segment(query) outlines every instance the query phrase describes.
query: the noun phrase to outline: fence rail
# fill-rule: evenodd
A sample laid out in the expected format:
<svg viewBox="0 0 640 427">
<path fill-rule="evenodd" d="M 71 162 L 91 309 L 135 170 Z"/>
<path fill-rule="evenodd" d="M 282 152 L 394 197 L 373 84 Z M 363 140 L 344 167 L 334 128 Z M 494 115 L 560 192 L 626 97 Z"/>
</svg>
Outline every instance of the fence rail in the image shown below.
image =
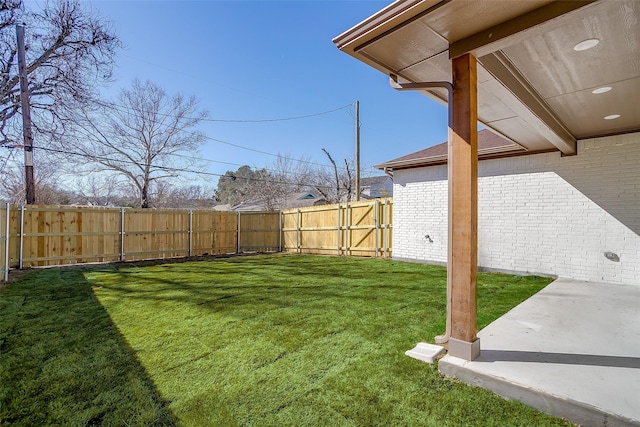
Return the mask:
<svg viewBox="0 0 640 427">
<path fill-rule="evenodd" d="M 0 202 L 0 254 L 1 280 L 6 280 L 10 268 L 40 267 L 70 264 L 97 263 L 251 252 L 289 252 L 357 256 L 390 257 L 391 251 L 392 199 L 383 199 L 372 201 L 347 203 L 274 212 L 225 212 L 205 210 L 169 210 L 67 206 L 11 205 Z"/>
</svg>

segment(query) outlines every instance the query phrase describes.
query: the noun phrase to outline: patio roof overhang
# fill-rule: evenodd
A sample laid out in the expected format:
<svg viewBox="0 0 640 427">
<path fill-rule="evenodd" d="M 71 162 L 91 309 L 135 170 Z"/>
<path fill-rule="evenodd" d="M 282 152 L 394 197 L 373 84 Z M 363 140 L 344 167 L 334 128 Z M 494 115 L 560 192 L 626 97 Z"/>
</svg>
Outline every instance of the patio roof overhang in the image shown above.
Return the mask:
<svg viewBox="0 0 640 427">
<path fill-rule="evenodd" d="M 447 330 L 444 336 L 436 337 L 437 342 L 449 341 L 449 355 L 472 360 L 480 355 L 480 345 L 476 333 L 477 217 L 478 121 L 530 152 L 557 150 L 564 155 L 577 155 L 577 140 L 640 130 L 640 4 L 637 0 L 564 1 L 530 0 L 514 2 L 454 0 L 399 0 L 334 39 L 338 48 L 390 76 L 395 89 L 419 90 L 431 98 L 449 104 L 448 173 L 448 231 Z"/>
<path fill-rule="evenodd" d="M 438 81 L 451 81 L 451 59 L 471 52 L 477 59 L 478 120 L 487 127 L 520 145 L 529 152 L 558 150 L 565 155 L 577 154 L 576 140 L 639 131 L 640 126 L 640 2 L 635 0 L 565 1 L 531 0 L 513 2 L 453 0 L 399 0 L 334 39 L 339 49 L 388 75 L 397 75 L 402 81 L 412 83 Z M 440 103 L 447 103 L 446 89 L 430 89 L 421 92 Z M 579 42 L 596 39 L 600 42 L 590 49 L 580 50 Z"/>
</svg>

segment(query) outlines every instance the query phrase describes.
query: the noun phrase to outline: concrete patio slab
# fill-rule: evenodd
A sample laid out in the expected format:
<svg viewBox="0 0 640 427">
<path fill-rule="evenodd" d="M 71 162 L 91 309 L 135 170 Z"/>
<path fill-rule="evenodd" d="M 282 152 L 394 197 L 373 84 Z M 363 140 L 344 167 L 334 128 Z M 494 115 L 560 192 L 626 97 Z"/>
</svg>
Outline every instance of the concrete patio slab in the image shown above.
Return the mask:
<svg viewBox="0 0 640 427">
<path fill-rule="evenodd" d="M 585 426 L 617 426 L 640 425 L 640 286 L 621 285 L 558 279 L 541 291 L 480 331 L 481 356 L 472 362 L 446 355 L 439 363 L 439 370 L 446 375 L 455 376 L 467 383 L 489 389 L 506 398 L 521 401 L 542 411 L 562 417 Z"/>
</svg>

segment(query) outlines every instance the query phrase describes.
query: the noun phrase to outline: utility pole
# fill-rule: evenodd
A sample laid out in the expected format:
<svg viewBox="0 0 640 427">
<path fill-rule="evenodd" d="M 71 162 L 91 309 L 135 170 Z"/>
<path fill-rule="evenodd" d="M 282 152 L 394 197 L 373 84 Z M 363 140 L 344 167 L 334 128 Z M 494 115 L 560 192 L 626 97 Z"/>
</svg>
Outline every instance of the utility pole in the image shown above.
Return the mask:
<svg viewBox="0 0 640 427">
<path fill-rule="evenodd" d="M 30 112 L 29 93 L 25 60 L 24 31 L 24 26 L 18 24 L 16 26 L 18 65 L 19 78 L 20 84 L 20 95 L 22 112 L 23 124 L 24 152 L 25 172 L 25 194 L 26 204 L 35 204 L 35 186 L 33 166 L 33 143 L 32 128 Z"/>
<path fill-rule="evenodd" d="M 355 162 L 356 176 L 355 180 L 356 194 L 356 201 L 360 201 L 360 194 L 361 190 L 360 183 L 360 132 L 359 109 L 359 101 L 357 100 L 355 104 L 355 141 L 356 145 L 355 150 Z"/>
</svg>

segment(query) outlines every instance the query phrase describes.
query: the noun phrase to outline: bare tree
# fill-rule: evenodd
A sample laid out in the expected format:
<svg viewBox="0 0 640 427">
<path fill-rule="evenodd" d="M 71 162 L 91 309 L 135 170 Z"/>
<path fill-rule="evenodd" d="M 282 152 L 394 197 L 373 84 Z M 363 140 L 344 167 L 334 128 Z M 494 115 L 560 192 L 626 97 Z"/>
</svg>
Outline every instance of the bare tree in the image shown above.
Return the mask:
<svg viewBox="0 0 640 427">
<path fill-rule="evenodd" d="M 354 195 L 353 185 L 354 185 L 350 162 L 344 158 L 345 167 L 340 171 L 335 161 L 328 151 L 323 148 L 322 150 L 330 161 L 333 169 L 330 171 L 325 168 L 317 168 L 313 180 L 313 189 L 322 195 L 329 203 L 337 203 L 347 201 L 351 201 Z"/>
<path fill-rule="evenodd" d="M 157 207 L 170 208 L 177 208 L 202 209 L 209 208 L 215 205 L 215 201 L 213 197 L 214 190 L 207 186 L 195 185 L 177 186 L 164 182 L 158 185 L 155 197 Z"/>
<path fill-rule="evenodd" d="M 94 94 L 97 85 L 110 79 L 114 54 L 121 44 L 117 37 L 100 17 L 84 8 L 78 0 L 57 0 L 45 3 L 41 9 L 33 12 L 24 7 L 22 0 L 1 0 L 0 8 L 0 144 L 21 140 L 19 119 L 20 105 L 15 24 L 24 23 L 25 27 L 27 70 L 34 128 L 37 133 L 46 135 L 49 140 L 59 137 L 64 128 L 66 112 L 86 103 Z"/>
<path fill-rule="evenodd" d="M 294 159 L 289 155 L 279 155 L 275 161 L 266 167 L 270 174 L 269 178 L 259 183 L 254 187 L 258 200 L 262 200 L 267 210 L 276 210 L 286 208 L 286 203 L 292 194 L 304 191 L 310 188 L 314 172 L 310 165 L 309 159 L 302 157 L 298 159 Z"/>
<path fill-rule="evenodd" d="M 205 111 L 198 111 L 196 97 L 186 97 L 181 94 L 170 96 L 158 85 L 149 81 L 143 83 L 135 79 L 130 89 L 122 89 L 116 103 L 101 103 L 100 108 L 91 110 L 83 109 L 79 117 L 74 120 L 77 132 L 75 142 L 69 142 L 73 147 L 74 151 L 81 154 L 76 160 L 90 163 L 86 166 L 93 173 L 108 171 L 117 173 L 128 181 L 135 191 L 139 199 L 139 205 L 144 208 L 151 207 L 151 194 L 154 190 L 153 186 L 167 180 L 173 180 L 185 175 L 196 162 L 189 154 L 193 154 L 205 140 L 205 135 L 193 129 L 209 114 Z"/>
<path fill-rule="evenodd" d="M 126 191 L 128 183 L 119 176 L 114 174 L 103 173 L 101 174 L 90 174 L 85 177 L 77 177 L 74 181 L 74 186 L 77 202 L 83 205 L 100 206 L 114 206 L 127 204 L 125 200 L 127 197 Z"/>
<path fill-rule="evenodd" d="M 63 189 L 59 184 L 61 180 L 61 171 L 57 164 L 46 157 L 37 158 L 37 167 L 35 170 L 35 184 L 37 197 L 36 201 L 38 204 L 53 205 L 70 204 L 73 200 L 73 194 Z M 2 194 L 1 198 L 15 204 L 25 204 L 24 168 L 19 161 L 16 161 L 11 158 L 7 158 L 7 161 L 3 163 L 0 175 L 0 191 Z"/>
</svg>

